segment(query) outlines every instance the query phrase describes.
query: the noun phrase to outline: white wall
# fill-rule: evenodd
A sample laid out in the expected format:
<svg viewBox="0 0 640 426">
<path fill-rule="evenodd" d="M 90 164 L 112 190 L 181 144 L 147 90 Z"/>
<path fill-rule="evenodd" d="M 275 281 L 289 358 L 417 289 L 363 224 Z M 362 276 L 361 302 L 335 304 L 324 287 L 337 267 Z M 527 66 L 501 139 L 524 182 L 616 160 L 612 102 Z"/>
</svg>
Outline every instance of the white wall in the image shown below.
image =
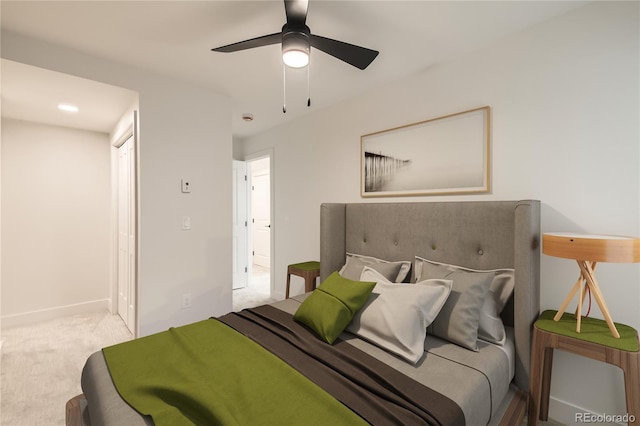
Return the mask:
<svg viewBox="0 0 640 426">
<path fill-rule="evenodd" d="M 108 307 L 109 294 L 110 204 L 110 148 L 107 134 L 7 119 L 2 119 L 2 289 L 1 306 L 4 326 L 25 321 L 41 320 L 52 316 Z"/>
<path fill-rule="evenodd" d="M 237 151 L 246 155 L 269 148 L 274 148 L 275 210 L 275 283 L 278 296 L 283 297 L 287 264 L 319 257 L 319 205 L 323 202 L 360 202 L 360 135 L 486 105 L 492 106 L 492 129 L 493 191 L 488 195 L 378 199 L 373 201 L 497 200 L 534 198 L 542 200 L 542 230 L 640 235 L 639 50 L 639 2 L 604 2 L 591 4 L 500 41 L 489 48 L 439 66 L 330 109 L 325 109 L 242 142 Z M 621 370 L 561 352 L 554 359 L 551 416 L 566 423 L 573 423 L 574 405 L 600 413 L 625 413 Z M 640 328 L 640 266 L 636 264 L 601 264 L 597 270 L 606 300 L 615 320 Z M 579 275 L 576 263 L 543 255 L 541 267 L 541 309 L 557 309 Z M 602 317 L 596 308 L 591 316 Z M 300 283 L 292 292 L 303 291 Z"/>
<path fill-rule="evenodd" d="M 138 91 L 140 115 L 139 169 L 138 334 L 145 335 L 180 325 L 231 311 L 231 264 L 232 236 L 231 109 L 229 100 L 205 88 L 197 87 L 131 67 L 86 55 L 82 53 L 3 31 L 1 53 L 4 58 Z M 180 193 L 181 178 L 191 179 L 192 191 L 189 195 Z M 192 293 L 193 308 L 181 309 L 183 293 Z M 185 214 L 191 216 L 192 230 L 181 231 L 182 218 Z"/>
</svg>

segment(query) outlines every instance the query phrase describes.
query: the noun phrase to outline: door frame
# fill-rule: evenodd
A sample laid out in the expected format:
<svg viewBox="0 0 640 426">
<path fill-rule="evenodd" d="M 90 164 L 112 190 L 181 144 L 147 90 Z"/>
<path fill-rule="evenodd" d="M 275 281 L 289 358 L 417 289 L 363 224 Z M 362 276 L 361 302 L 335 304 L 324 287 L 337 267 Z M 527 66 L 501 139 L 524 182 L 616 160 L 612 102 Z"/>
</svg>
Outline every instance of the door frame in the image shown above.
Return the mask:
<svg viewBox="0 0 640 426">
<path fill-rule="evenodd" d="M 247 163 L 265 158 L 269 158 L 269 182 L 270 194 L 269 205 L 271 226 L 269 231 L 270 233 L 270 295 L 274 295 L 275 271 L 275 227 L 276 222 L 275 211 L 274 159 L 274 151 L 272 147 L 252 154 L 246 155 L 244 159 Z M 247 233 L 247 246 L 250 255 L 253 247 L 251 237 L 253 230 L 251 220 L 249 221 L 250 228 Z M 252 208 L 251 203 L 251 191 L 247 191 L 248 195 L 248 210 L 250 214 Z M 253 261 L 248 263 L 249 272 L 248 279 L 251 280 L 252 274 Z M 251 188 L 252 184 L 252 178 L 251 173 L 247 173 L 248 177 L 248 187 Z M 252 259 L 251 255 L 248 259 Z"/>
</svg>

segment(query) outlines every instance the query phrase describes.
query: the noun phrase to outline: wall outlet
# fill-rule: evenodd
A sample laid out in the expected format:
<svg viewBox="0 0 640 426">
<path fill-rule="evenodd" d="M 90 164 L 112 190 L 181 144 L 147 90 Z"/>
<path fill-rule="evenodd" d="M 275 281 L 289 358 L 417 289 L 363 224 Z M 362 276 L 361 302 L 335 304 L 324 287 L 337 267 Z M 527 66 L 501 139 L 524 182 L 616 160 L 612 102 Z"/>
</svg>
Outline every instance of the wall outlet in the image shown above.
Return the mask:
<svg viewBox="0 0 640 426">
<path fill-rule="evenodd" d="M 191 192 L 191 188 L 189 180 L 185 179 L 182 179 L 181 182 L 181 189 L 182 193 L 189 193 Z"/>
<path fill-rule="evenodd" d="M 183 216 L 182 219 L 182 230 L 190 230 L 191 228 L 191 223 L 190 216 Z"/>
<path fill-rule="evenodd" d="M 191 293 L 186 293 L 182 295 L 182 309 L 192 308 L 192 297 Z"/>
</svg>

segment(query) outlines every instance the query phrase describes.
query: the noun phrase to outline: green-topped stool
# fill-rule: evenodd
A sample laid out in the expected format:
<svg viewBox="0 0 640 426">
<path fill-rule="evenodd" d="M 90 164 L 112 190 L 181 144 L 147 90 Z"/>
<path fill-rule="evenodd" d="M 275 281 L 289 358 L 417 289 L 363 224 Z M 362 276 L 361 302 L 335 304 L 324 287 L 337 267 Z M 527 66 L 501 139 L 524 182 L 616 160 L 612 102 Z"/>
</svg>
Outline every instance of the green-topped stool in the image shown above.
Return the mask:
<svg viewBox="0 0 640 426">
<path fill-rule="evenodd" d="M 316 278 L 320 276 L 320 262 L 316 261 L 309 261 L 300 263 L 288 265 L 287 271 L 286 294 L 286 298 L 289 299 L 290 283 L 291 274 L 302 277 L 305 281 L 305 293 L 313 291 L 316 286 Z"/>
<path fill-rule="evenodd" d="M 640 424 L 640 345 L 637 331 L 630 326 L 615 323 L 621 338 L 615 338 L 611 333 L 607 324 L 604 320 L 589 318 L 582 318 L 581 333 L 576 332 L 576 316 L 565 312 L 557 323 L 553 318 L 558 311 L 546 310 L 534 324 L 530 374 L 530 389 L 528 415 L 528 426 L 537 425 L 538 418 L 546 422 L 548 418 L 550 387 L 553 355 L 553 349 L 559 349 L 617 366 L 624 371 L 626 404 L 628 417 L 636 420 L 629 425 Z"/>
</svg>

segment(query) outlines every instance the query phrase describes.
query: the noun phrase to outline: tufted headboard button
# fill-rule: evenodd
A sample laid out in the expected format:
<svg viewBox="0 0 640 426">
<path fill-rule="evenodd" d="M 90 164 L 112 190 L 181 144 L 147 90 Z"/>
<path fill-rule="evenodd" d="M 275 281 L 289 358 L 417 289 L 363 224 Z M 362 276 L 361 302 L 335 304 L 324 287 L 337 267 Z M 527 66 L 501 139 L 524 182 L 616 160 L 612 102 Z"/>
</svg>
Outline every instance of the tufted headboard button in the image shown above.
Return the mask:
<svg viewBox="0 0 640 426">
<path fill-rule="evenodd" d="M 477 253 L 479 254 L 477 255 L 483 255 L 483 253 L 484 253 L 482 249 L 478 249 Z"/>
<path fill-rule="evenodd" d="M 397 246 L 398 244 L 398 242 L 396 241 L 394 241 L 394 245 Z"/>
</svg>

